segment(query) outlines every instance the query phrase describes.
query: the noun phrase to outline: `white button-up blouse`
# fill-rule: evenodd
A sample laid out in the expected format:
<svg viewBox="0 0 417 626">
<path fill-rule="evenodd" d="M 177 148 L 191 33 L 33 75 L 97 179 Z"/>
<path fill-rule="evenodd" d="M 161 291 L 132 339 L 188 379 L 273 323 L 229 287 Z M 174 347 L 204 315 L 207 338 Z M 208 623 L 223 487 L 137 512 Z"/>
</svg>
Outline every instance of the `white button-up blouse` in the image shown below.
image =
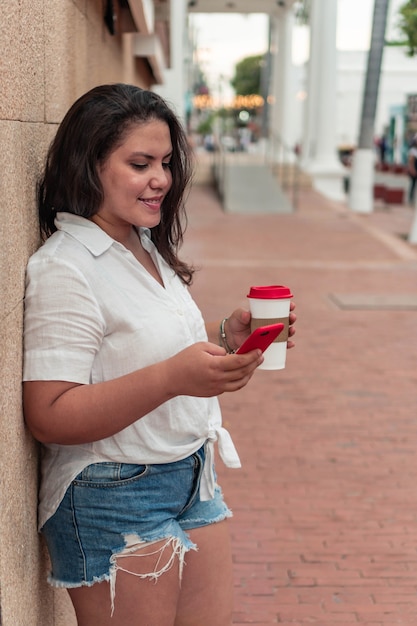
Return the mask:
<svg viewBox="0 0 417 626">
<path fill-rule="evenodd" d="M 24 380 L 59 380 L 84 384 L 92 384 L 116 378 L 168 358 L 194 343 L 208 340 L 203 319 L 187 288 L 157 252 L 147 229 L 140 229 L 141 244 L 149 252 L 161 275 L 164 288 L 153 278 L 124 246 L 110 237 L 94 223 L 82 217 L 67 213 L 58 213 L 56 221 L 57 230 L 29 260 L 26 279 L 24 340 Z M 201 488 L 201 499 L 209 499 L 213 494 L 213 442 L 218 440 L 220 457 L 228 467 L 240 467 L 239 458 L 229 434 L 221 425 L 221 414 L 217 398 L 177 396 L 155 409 L 115 435 L 95 442 L 81 445 L 44 444 L 39 512 L 39 528 L 54 513 L 74 477 L 88 464 L 106 461 L 145 464 L 173 462 L 187 457 L 205 444 L 207 453 Z"/>
</svg>

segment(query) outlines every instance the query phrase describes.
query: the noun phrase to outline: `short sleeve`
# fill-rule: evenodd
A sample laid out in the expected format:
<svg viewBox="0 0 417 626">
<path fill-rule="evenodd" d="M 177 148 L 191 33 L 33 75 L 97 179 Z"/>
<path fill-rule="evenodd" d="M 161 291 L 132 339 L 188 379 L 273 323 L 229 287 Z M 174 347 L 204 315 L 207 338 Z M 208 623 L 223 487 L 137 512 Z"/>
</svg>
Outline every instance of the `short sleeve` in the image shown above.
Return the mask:
<svg viewBox="0 0 417 626">
<path fill-rule="evenodd" d="M 80 269 L 70 263 L 54 258 L 30 260 L 27 268 L 24 316 L 24 367 L 23 380 L 60 380 L 85 384 L 91 383 L 91 372 L 95 358 L 100 348 L 105 331 L 105 324 L 91 286 Z"/>
</svg>

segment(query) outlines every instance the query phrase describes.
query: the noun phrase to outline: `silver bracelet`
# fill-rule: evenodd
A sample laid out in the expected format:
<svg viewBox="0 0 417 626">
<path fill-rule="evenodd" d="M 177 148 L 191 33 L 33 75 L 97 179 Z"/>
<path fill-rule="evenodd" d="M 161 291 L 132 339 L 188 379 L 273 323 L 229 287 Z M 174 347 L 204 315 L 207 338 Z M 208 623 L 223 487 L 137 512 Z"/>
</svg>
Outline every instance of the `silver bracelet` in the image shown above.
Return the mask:
<svg viewBox="0 0 417 626">
<path fill-rule="evenodd" d="M 235 349 L 234 351 L 230 346 L 227 341 L 225 330 L 225 324 L 228 319 L 227 317 L 221 321 L 220 326 L 220 341 L 221 345 L 225 348 L 228 353 L 231 354 L 235 353 Z"/>
</svg>

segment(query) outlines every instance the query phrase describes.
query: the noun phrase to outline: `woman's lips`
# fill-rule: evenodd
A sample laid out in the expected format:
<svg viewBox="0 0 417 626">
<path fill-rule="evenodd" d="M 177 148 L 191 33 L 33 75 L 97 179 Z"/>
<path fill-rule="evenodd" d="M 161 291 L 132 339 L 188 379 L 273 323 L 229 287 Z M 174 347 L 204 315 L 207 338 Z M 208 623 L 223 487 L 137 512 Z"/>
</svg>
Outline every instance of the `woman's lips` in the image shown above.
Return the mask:
<svg viewBox="0 0 417 626">
<path fill-rule="evenodd" d="M 159 210 L 161 206 L 163 198 L 161 197 L 157 197 L 159 198 L 139 198 L 139 199 L 145 206 L 154 211 Z"/>
</svg>

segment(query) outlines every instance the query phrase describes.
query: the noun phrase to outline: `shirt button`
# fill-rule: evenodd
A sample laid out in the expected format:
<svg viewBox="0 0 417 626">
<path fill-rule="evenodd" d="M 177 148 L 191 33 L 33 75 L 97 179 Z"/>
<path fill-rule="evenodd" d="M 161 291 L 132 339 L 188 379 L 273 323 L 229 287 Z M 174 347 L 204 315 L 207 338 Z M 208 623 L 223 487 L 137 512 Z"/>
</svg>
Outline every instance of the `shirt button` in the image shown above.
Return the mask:
<svg viewBox="0 0 417 626">
<path fill-rule="evenodd" d="M 179 316 L 183 316 L 184 313 L 183 312 L 181 309 L 177 309 L 177 313 Z"/>
</svg>

